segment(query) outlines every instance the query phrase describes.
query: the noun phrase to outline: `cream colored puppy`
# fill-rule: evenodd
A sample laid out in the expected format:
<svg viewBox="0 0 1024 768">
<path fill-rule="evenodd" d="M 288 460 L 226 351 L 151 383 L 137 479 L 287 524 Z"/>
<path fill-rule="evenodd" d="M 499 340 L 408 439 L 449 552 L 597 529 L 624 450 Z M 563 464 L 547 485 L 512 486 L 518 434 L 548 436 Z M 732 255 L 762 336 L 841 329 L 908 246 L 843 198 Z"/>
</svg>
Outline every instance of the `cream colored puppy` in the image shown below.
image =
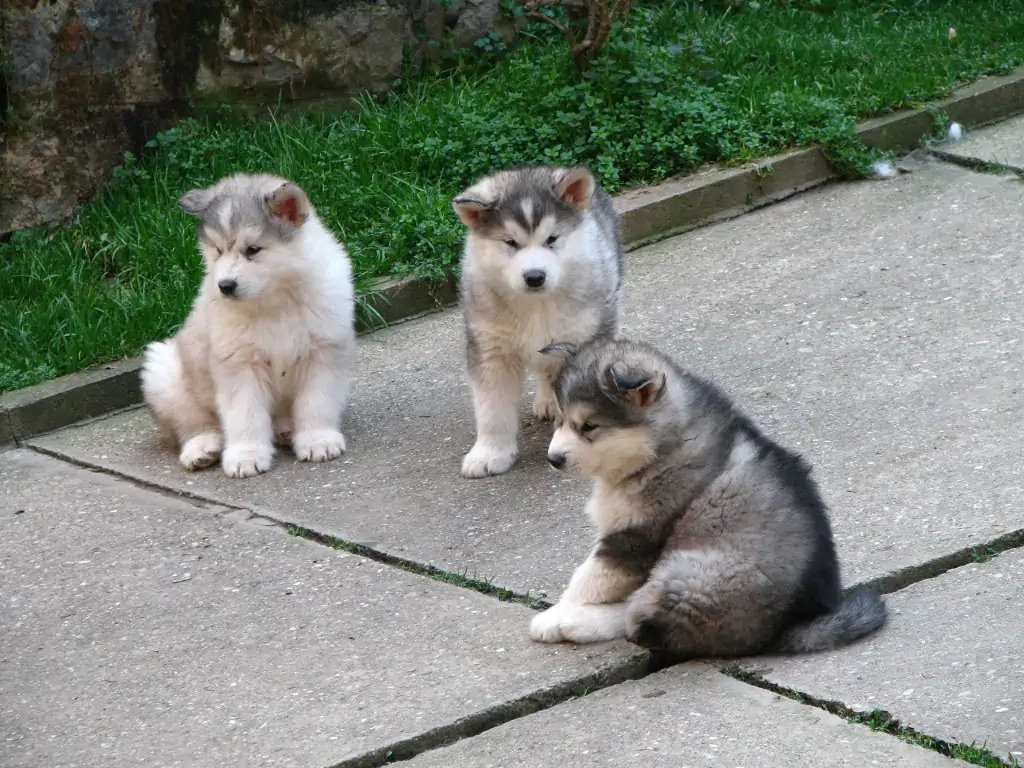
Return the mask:
<svg viewBox="0 0 1024 768">
<path fill-rule="evenodd" d="M 277 176 L 236 174 L 210 187 L 187 192 L 178 203 L 197 218 L 198 242 L 204 258 L 205 276 L 189 317 L 174 338 L 148 346 L 141 378 L 145 400 L 168 438 L 178 447 L 180 464 L 189 471 L 209 466 L 220 458 L 224 472 L 231 477 L 249 477 L 270 469 L 276 440 L 289 440 L 298 460 L 324 462 L 342 455 L 347 445 L 339 426 L 348 398 L 356 349 L 351 266 L 345 249 L 322 224 L 305 193 L 297 185 Z"/>
</svg>

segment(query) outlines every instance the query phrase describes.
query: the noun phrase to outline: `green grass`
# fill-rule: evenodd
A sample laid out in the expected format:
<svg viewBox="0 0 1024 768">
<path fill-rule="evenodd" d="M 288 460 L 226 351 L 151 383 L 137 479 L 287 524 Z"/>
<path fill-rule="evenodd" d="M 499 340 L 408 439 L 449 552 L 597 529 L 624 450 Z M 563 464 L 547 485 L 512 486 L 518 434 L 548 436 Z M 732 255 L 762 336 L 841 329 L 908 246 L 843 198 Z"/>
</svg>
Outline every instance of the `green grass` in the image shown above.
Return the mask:
<svg viewBox="0 0 1024 768">
<path fill-rule="evenodd" d="M 872 158 L 852 135 L 856 119 L 949 93 L 957 85 L 986 73 L 1004 71 L 1024 60 L 1024 0 L 936 0 L 749 2 L 740 13 L 715 3 L 662 2 L 647 2 L 614 37 L 585 80 L 574 72 L 564 43 L 544 25 L 532 26 L 525 42 L 505 60 L 448 75 L 406 79 L 384 103 L 362 98 L 351 111 L 283 119 L 184 121 L 160 137 L 143 159 L 129 158 L 113 183 L 65 229 L 21 232 L 0 248 L 0 391 L 17 388 L 105 360 L 138 353 L 145 343 L 173 331 L 186 315 L 201 274 L 191 220 L 174 205 L 181 193 L 237 170 L 270 170 L 292 178 L 306 188 L 327 223 L 348 243 L 361 287 L 374 276 L 409 273 L 434 277 L 457 262 L 461 231 L 448 200 L 475 177 L 501 166 L 529 162 L 588 163 L 611 191 L 660 180 L 710 162 L 740 163 L 790 147 L 820 143 L 838 165 L 854 175 Z"/>
</svg>

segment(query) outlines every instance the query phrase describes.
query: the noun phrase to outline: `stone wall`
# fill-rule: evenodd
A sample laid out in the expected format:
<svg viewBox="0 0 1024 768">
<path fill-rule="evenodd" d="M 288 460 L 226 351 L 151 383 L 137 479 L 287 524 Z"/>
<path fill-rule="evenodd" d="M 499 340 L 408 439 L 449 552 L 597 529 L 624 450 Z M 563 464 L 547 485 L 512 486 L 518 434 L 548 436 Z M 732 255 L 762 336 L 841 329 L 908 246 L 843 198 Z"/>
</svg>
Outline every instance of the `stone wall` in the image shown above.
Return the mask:
<svg viewBox="0 0 1024 768">
<path fill-rule="evenodd" d="M 496 0 L 0 0 L 0 186 L 0 233 L 61 220 L 94 194 L 127 150 L 135 151 L 172 120 L 186 113 L 195 101 L 260 104 L 286 100 L 345 96 L 360 91 L 385 91 L 402 71 L 405 60 L 417 61 L 439 49 L 467 48 L 493 29 L 507 39 L 515 33 Z"/>
</svg>

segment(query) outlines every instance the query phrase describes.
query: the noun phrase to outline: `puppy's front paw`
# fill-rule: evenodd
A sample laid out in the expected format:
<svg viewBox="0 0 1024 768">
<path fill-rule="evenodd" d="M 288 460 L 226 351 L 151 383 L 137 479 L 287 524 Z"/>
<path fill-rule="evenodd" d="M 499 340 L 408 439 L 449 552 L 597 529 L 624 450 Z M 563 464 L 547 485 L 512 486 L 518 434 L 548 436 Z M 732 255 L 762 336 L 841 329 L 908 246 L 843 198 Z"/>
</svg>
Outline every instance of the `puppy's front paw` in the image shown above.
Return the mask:
<svg viewBox="0 0 1024 768">
<path fill-rule="evenodd" d="M 229 445 L 224 452 L 222 460 L 223 471 L 230 477 L 241 478 L 250 477 L 267 471 L 271 467 L 273 454 L 273 447 L 269 445 L 264 446 L 256 444 L 242 444 L 240 445 Z"/>
<path fill-rule="evenodd" d="M 553 421 L 557 418 L 559 410 L 556 398 L 551 390 L 542 388 L 538 390 L 533 402 L 533 413 L 536 418 L 543 421 Z"/>
<path fill-rule="evenodd" d="M 293 450 L 297 458 L 301 461 L 322 462 L 334 459 L 342 455 L 346 449 L 346 442 L 344 436 L 339 431 L 332 429 L 319 429 L 298 433 L 293 440 Z"/>
<path fill-rule="evenodd" d="M 530 630 L 531 639 L 537 642 L 550 643 L 562 642 L 564 638 L 561 626 L 564 611 L 557 605 L 535 616 L 531 621 Z"/>
<path fill-rule="evenodd" d="M 221 454 L 223 444 L 222 435 L 218 432 L 209 431 L 202 433 L 191 438 L 183 444 L 179 457 L 180 464 L 188 471 L 193 471 L 211 466 Z"/>
<path fill-rule="evenodd" d="M 464 458 L 461 473 L 465 478 L 478 478 L 502 474 L 508 471 L 514 464 L 517 458 L 517 451 L 514 445 L 511 449 L 477 443 Z"/>
</svg>

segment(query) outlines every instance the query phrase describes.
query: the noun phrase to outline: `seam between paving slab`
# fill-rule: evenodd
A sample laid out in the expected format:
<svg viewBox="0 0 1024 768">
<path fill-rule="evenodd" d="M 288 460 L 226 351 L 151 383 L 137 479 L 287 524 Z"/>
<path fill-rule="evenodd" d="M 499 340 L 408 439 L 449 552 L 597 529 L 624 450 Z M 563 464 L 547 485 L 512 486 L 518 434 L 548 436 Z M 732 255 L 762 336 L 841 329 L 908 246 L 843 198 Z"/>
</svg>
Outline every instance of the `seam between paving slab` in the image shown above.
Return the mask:
<svg viewBox="0 0 1024 768">
<path fill-rule="evenodd" d="M 920 582 L 939 577 L 952 570 L 973 563 L 984 562 L 993 558 L 1006 551 L 1024 547 L 1024 527 L 1001 535 L 984 543 L 966 547 L 921 563 L 903 567 L 898 570 L 846 588 L 844 592 L 848 594 L 859 587 L 867 587 L 881 594 L 890 594 Z"/>
<path fill-rule="evenodd" d="M 517 699 L 494 706 L 455 721 L 353 758 L 332 764 L 327 768 L 374 768 L 395 762 L 406 761 L 426 752 L 452 744 L 462 739 L 469 738 L 526 716 L 630 680 L 639 680 L 652 673 L 649 654 L 641 653 L 628 659 L 608 665 L 590 674 L 531 693 Z"/>
<path fill-rule="evenodd" d="M 985 748 L 961 742 L 948 741 L 931 736 L 903 723 L 884 710 L 862 711 L 853 709 L 839 701 L 819 698 L 799 690 L 779 685 L 766 679 L 755 669 L 745 669 L 736 664 L 730 664 L 719 668 L 720 672 L 739 681 L 813 707 L 820 709 L 854 724 L 863 725 L 874 731 L 889 734 L 905 742 L 917 745 L 951 758 L 991 768 L 1020 768 L 1020 763 L 1010 755 L 1008 762 Z"/>
<path fill-rule="evenodd" d="M 954 165 L 974 171 L 997 175 L 1015 175 L 1020 176 L 1024 175 L 1024 168 L 1008 163 L 996 161 L 990 161 L 971 156 L 965 156 L 930 147 L 928 153 L 939 160 Z"/>
<path fill-rule="evenodd" d="M 227 509 L 247 513 L 250 517 L 280 528 L 285 532 L 337 550 L 344 550 L 377 562 L 452 585 L 478 592 L 505 602 L 517 602 L 538 611 L 550 607 L 551 602 L 495 585 L 490 581 L 440 569 L 430 564 L 396 556 L 383 551 L 309 528 L 267 511 L 258 511 L 246 506 L 227 503 L 196 493 L 169 488 L 137 476 L 80 459 L 56 450 L 36 445 L 24 445 L 25 449 L 98 473 L 104 474 L 165 496 L 188 499 L 204 507 Z M 927 560 L 863 582 L 857 582 L 846 587 L 843 591 L 847 594 L 866 586 L 882 594 L 890 594 L 917 583 L 937 577 L 962 566 L 991 559 L 1006 551 L 1024 547 L 1024 527 L 971 546 Z"/>
<path fill-rule="evenodd" d="M 228 511 L 246 514 L 246 520 L 277 528 L 289 535 L 300 537 L 329 548 L 348 552 L 378 563 L 453 586 L 477 592 L 504 602 L 518 603 L 535 610 L 542 610 L 551 606 L 550 602 L 495 585 L 490 581 L 473 577 L 393 555 L 361 544 L 319 532 L 246 506 L 223 502 L 192 492 L 169 488 L 154 482 L 70 456 L 58 451 L 34 445 L 25 445 L 23 448 L 98 474 L 102 474 L 162 496 L 187 500 L 207 511 Z"/>
</svg>

